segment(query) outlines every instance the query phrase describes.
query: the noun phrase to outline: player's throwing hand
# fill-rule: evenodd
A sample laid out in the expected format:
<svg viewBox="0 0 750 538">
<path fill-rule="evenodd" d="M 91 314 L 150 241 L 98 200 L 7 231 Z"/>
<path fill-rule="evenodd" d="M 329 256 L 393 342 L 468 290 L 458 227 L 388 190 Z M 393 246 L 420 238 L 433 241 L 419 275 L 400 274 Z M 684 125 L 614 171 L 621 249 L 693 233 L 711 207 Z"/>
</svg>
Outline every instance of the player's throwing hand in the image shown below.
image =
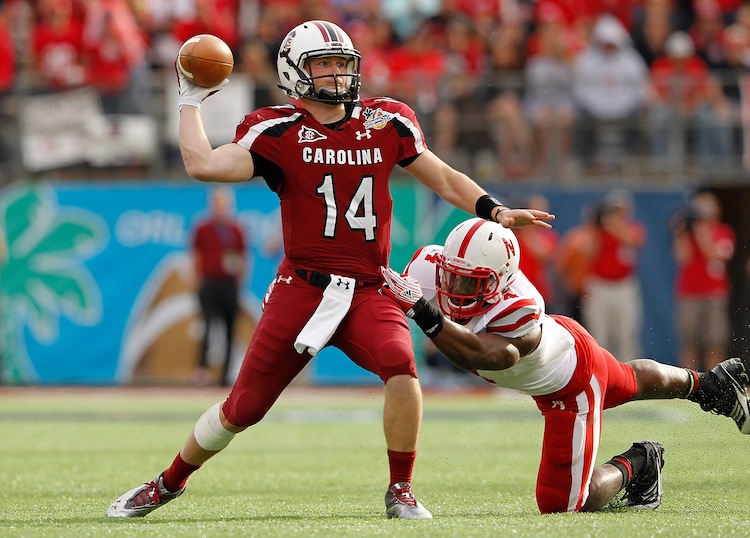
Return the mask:
<svg viewBox="0 0 750 538">
<path fill-rule="evenodd" d="M 207 88 L 199 86 L 190 81 L 185 75 L 177 59 L 175 62 L 175 69 L 178 79 L 178 88 L 180 96 L 179 101 L 180 110 L 184 105 L 200 108 L 202 101 L 221 90 L 229 81 L 229 79 L 225 79 L 215 86 Z"/>
</svg>

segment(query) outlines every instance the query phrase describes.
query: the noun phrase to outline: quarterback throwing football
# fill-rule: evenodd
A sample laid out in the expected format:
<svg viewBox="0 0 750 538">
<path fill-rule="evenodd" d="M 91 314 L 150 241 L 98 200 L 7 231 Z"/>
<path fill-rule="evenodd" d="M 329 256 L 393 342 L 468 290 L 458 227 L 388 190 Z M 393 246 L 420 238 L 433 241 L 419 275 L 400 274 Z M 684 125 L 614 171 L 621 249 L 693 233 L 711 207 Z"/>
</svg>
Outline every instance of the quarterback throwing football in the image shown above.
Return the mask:
<svg viewBox="0 0 750 538">
<path fill-rule="evenodd" d="M 411 485 L 422 406 L 409 327 L 402 311 L 392 300 L 378 293 L 382 279 L 378 268 L 388 265 L 392 209 L 388 178 L 397 164 L 441 197 L 466 212 L 510 226 L 536 225 L 546 227 L 553 216 L 543 211 L 505 208 L 466 175 L 455 170 L 428 150 L 415 113 L 404 103 L 386 98 L 360 99 L 360 56 L 346 32 L 328 21 L 308 21 L 292 29 L 283 41 L 276 60 L 280 87 L 295 101 L 291 104 L 258 109 L 241 120 L 233 142 L 213 149 L 206 135 L 200 112 L 201 101 L 220 90 L 227 80 L 212 88 L 195 87 L 178 69 L 180 96 L 179 144 L 186 170 L 193 177 L 202 181 L 243 182 L 260 175 L 280 199 L 285 255 L 246 354 L 237 379 L 227 399 L 208 410 L 199 420 L 172 464 L 149 483 L 137 487 L 115 500 L 106 513 L 112 517 L 143 516 L 182 494 L 189 476 L 211 457 L 226 447 L 237 433 L 259 422 L 292 380 L 319 350 L 330 344 L 339 348 L 356 364 L 378 375 L 385 384 L 384 425 L 390 474 L 385 500 L 387 517 L 417 519 L 433 517 L 413 496 Z"/>
</svg>

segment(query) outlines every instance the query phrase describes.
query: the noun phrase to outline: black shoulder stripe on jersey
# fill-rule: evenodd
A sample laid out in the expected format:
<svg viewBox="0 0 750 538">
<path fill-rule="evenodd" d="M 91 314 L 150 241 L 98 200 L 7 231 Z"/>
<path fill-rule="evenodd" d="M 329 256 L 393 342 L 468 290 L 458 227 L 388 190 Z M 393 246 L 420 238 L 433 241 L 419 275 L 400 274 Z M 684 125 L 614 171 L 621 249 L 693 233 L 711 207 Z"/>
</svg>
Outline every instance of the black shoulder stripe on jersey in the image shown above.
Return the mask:
<svg viewBox="0 0 750 538">
<path fill-rule="evenodd" d="M 392 118 L 391 121 L 394 125 L 398 133 L 401 138 L 412 137 L 413 139 L 413 132 L 401 121 L 397 118 Z"/>
<path fill-rule="evenodd" d="M 408 166 L 416 160 L 416 158 L 420 156 L 418 154 L 413 156 L 405 158 L 398 163 L 400 167 L 404 168 Z"/>
<path fill-rule="evenodd" d="M 285 121 L 274 125 L 262 131 L 262 135 L 272 137 L 279 138 L 285 134 L 287 130 L 292 128 L 304 120 L 304 115 L 300 115 L 297 119 L 290 121 Z"/>
</svg>

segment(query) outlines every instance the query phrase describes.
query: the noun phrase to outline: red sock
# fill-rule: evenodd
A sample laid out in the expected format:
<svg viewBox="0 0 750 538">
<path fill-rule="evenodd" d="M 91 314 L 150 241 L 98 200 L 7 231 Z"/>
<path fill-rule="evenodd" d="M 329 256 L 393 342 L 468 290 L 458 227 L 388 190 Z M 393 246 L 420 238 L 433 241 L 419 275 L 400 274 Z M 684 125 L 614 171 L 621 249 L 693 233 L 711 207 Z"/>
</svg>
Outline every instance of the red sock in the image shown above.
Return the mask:
<svg viewBox="0 0 750 538">
<path fill-rule="evenodd" d="M 184 487 L 190 475 L 201 467 L 186 463 L 178 453 L 170 467 L 164 471 L 163 478 L 164 487 L 171 492 L 177 491 Z"/>
<path fill-rule="evenodd" d="M 413 469 L 416 457 L 416 451 L 412 452 L 400 452 L 387 450 L 390 470 L 390 482 L 389 487 L 396 483 L 411 482 Z"/>
</svg>

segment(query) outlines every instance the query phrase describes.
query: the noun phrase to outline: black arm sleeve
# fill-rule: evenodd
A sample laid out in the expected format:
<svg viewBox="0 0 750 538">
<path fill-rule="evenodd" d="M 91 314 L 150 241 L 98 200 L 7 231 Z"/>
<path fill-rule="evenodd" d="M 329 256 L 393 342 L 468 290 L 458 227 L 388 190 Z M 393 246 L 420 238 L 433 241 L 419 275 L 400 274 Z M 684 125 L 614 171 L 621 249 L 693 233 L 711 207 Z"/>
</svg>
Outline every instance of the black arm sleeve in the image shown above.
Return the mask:
<svg viewBox="0 0 750 538">
<path fill-rule="evenodd" d="M 255 152 L 250 151 L 254 165 L 254 177 L 263 177 L 268 186 L 272 191 L 276 192 L 283 179 L 283 172 L 278 165 Z"/>
</svg>

